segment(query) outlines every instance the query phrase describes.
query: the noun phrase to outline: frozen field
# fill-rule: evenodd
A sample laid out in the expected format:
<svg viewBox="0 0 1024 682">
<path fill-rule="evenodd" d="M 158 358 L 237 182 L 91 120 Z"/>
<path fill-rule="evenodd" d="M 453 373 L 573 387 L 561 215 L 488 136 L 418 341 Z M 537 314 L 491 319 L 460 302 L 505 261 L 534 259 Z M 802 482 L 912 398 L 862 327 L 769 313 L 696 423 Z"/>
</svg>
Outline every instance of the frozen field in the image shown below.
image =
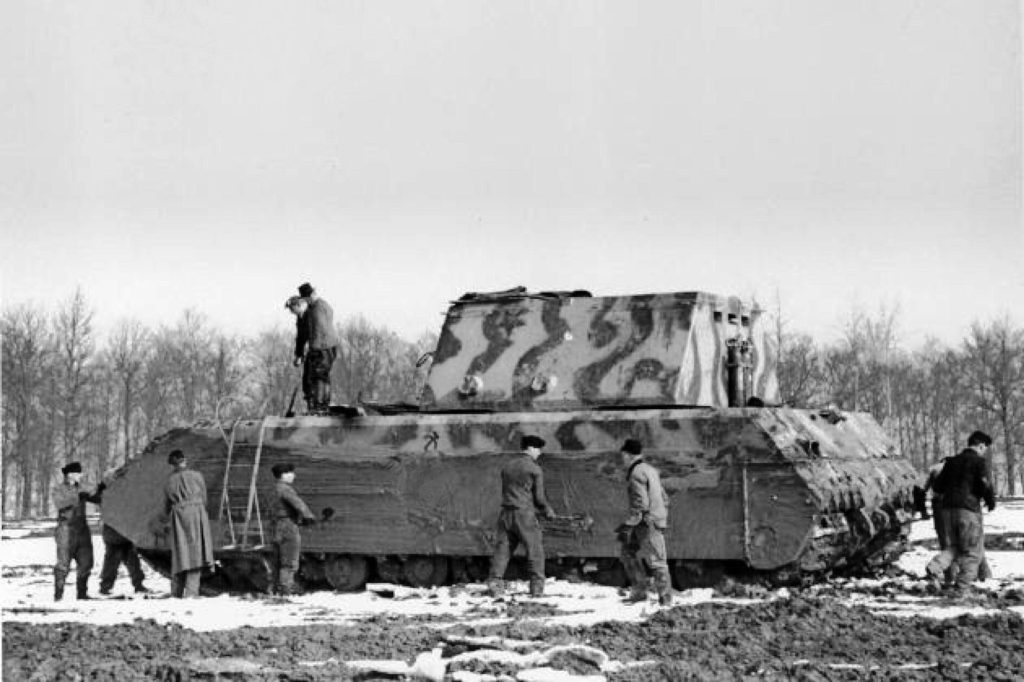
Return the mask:
<svg viewBox="0 0 1024 682">
<path fill-rule="evenodd" d="M 921 618 L 962 623 L 963 618 L 1010 618 L 1020 624 L 1024 608 L 1024 501 L 1004 501 L 995 512 L 986 515 L 987 555 L 994 575 L 977 594 L 961 600 L 930 592 L 922 578 L 924 565 L 935 551 L 926 546 L 934 539 L 930 521 L 915 522 L 913 533 L 914 548 L 903 556 L 895 575 L 882 579 L 835 580 L 801 590 L 729 589 L 730 597 L 710 588 L 682 592 L 672 610 L 660 609 L 654 601 L 627 606 L 616 588 L 549 580 L 544 599 L 525 599 L 525 585 L 519 583 L 509 597 L 497 600 L 486 595 L 481 583 L 422 590 L 393 585 L 370 585 L 365 592 L 345 594 L 322 591 L 282 600 L 248 596 L 223 596 L 193 600 L 170 600 L 168 581 L 146 568 L 150 595 L 136 596 L 123 569 L 110 597 L 80 602 L 71 597 L 55 604 L 52 599 L 52 565 L 55 551 L 49 523 L 5 525 L 0 540 L 3 588 L 0 597 L 5 637 L 5 657 L 19 656 L 16 640 L 35 625 L 67 627 L 78 624 L 101 637 L 106 627 L 133 624 L 139 634 L 157 626 L 176 626 L 214 643 L 227 636 L 259 637 L 262 630 L 308 633 L 310 625 L 326 632 L 367 631 L 368 624 L 382 628 L 381 641 L 405 642 L 412 630 L 418 636 L 449 637 L 455 633 L 588 632 L 616 623 L 616 628 L 689 628 L 692 623 L 754 617 L 770 620 L 762 626 L 764 637 L 773 637 L 771 622 L 781 614 L 808 608 L 827 610 L 831 620 L 879 618 L 889 629 Z M 356 659 L 363 650 L 356 646 L 343 660 L 330 655 L 301 662 L 310 675 L 351 674 L 360 665 L 402 673 L 416 656 L 393 658 L 374 656 L 360 664 Z M 483 677 L 473 678 L 468 668 L 450 679 L 500 679 L 485 672 L 490 666 L 519 668 L 519 673 L 537 668 L 545 648 L 535 644 L 530 658 L 509 643 L 484 650 L 499 650 L 498 662 L 476 665 Z M 607 649 L 595 655 L 605 663 L 588 679 L 629 678 L 640 673 L 611 656 Z M 95 536 L 96 564 L 90 582 L 90 594 L 96 596 L 103 542 Z M 260 661 L 251 678 L 258 679 L 271 668 L 255 653 L 243 660 Z M 518 679 L 574 679 L 565 670 L 542 677 L 522 676 Z M 546 647 L 559 646 L 563 635 L 538 638 Z M 815 662 L 830 671 L 844 670 L 842 661 Z M 645 659 L 639 652 L 627 651 L 625 662 Z M 441 655 L 429 648 L 421 665 Z M 925 654 L 920 665 L 939 665 Z M 244 672 L 244 663 L 236 661 L 234 673 Z M 186 659 L 193 672 L 198 671 L 196 660 Z M 575 644 L 595 641 L 592 633 Z M 68 591 L 73 595 L 73 574 Z"/>
</svg>

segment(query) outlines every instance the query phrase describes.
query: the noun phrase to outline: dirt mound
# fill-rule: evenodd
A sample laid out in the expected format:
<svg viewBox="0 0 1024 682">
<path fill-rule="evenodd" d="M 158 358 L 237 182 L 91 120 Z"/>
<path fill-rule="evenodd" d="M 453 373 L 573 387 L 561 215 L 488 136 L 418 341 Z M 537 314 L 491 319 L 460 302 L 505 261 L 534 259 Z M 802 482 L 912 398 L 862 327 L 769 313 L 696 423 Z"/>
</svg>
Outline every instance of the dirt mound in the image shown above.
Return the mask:
<svg viewBox="0 0 1024 682">
<path fill-rule="evenodd" d="M 597 659 L 583 657 L 572 647 L 547 655 L 544 665 L 578 673 L 596 673 L 594 660 L 649 664 L 605 669 L 608 680 L 741 679 L 745 676 L 821 680 L 872 679 L 1012 679 L 1024 666 L 1024 618 L 1010 611 L 944 620 L 884 616 L 828 599 L 799 595 L 791 598 L 750 605 L 708 603 L 659 611 L 641 623 L 608 622 L 586 627 L 546 627 L 538 621 L 526 620 L 503 626 L 431 628 L 405 618 L 377 619 L 353 627 L 315 626 L 280 628 L 242 628 L 231 631 L 197 633 L 178 626 L 139 620 L 132 625 L 100 626 L 69 624 L 49 626 L 7 622 L 3 624 L 4 679 L 88 680 L 161 679 L 307 680 L 352 679 L 354 671 L 343 666 L 347 660 L 395 659 L 412 662 L 417 655 L 444 646 L 447 658 L 467 649 L 451 646 L 452 637 L 491 638 L 499 650 L 509 642 L 531 642 L 549 648 L 567 644 L 601 654 Z M 495 675 L 515 673 L 516 662 L 508 658 L 491 662 L 481 659 L 448 667 Z"/>
</svg>

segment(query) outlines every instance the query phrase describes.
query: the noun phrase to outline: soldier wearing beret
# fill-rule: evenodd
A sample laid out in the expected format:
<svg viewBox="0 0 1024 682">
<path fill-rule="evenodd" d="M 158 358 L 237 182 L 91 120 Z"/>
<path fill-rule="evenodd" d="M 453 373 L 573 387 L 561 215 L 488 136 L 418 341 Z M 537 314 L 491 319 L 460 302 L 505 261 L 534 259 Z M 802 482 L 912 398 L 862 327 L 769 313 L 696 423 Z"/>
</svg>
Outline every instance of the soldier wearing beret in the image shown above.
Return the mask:
<svg viewBox="0 0 1024 682">
<path fill-rule="evenodd" d="M 621 559 L 631 584 L 631 593 L 627 599 L 632 602 L 643 601 L 647 598 L 647 571 L 652 573 L 661 604 L 666 606 L 672 603 L 672 590 L 664 534 L 668 520 L 668 498 L 663 489 L 658 471 L 644 460 L 642 444 L 638 439 L 626 439 L 620 450 L 621 462 L 626 468 L 628 506 L 628 516 L 617 531 L 621 546 Z"/>
<path fill-rule="evenodd" d="M 977 579 L 980 565 L 984 559 L 984 534 L 981 501 L 992 511 L 996 505 L 987 461 L 984 456 L 993 441 L 985 432 L 975 431 L 968 437 L 967 448 L 946 461 L 932 486 L 934 493 L 941 496 L 942 507 L 946 515 L 945 524 L 947 546 L 929 562 L 926 568 L 927 575 L 936 585 L 942 581 L 946 570 L 955 563 L 956 587 L 965 588 Z"/>
<path fill-rule="evenodd" d="M 295 592 L 294 577 L 299 565 L 301 550 L 301 536 L 298 526 L 312 524 L 316 519 L 308 507 L 295 491 L 292 484 L 295 478 L 294 466 L 289 463 L 278 463 L 271 468 L 276 481 L 273 514 L 275 522 L 273 541 L 275 549 L 275 588 L 278 594 L 287 595 Z"/>
<path fill-rule="evenodd" d="M 102 482 L 94 493 L 86 492 L 82 485 L 82 468 L 80 462 L 72 462 L 61 468 L 63 480 L 52 488 L 51 494 L 58 516 L 55 532 L 57 559 L 54 569 L 54 600 L 62 600 L 66 580 L 72 559 L 76 562 L 77 584 L 77 598 L 81 600 L 88 599 L 87 583 L 94 561 L 91 536 L 86 517 L 85 502 L 99 503 L 104 486 Z"/>
<path fill-rule="evenodd" d="M 521 439 L 522 455 L 517 457 L 504 466 L 501 472 L 502 501 L 497 532 L 497 544 L 491 562 L 489 584 L 492 594 L 499 595 L 503 590 L 503 579 L 510 557 L 520 543 L 526 548 L 529 571 L 529 588 L 531 596 L 543 596 L 545 575 L 545 560 L 542 531 L 535 509 L 540 509 L 547 518 L 553 518 L 555 514 L 545 498 L 543 472 L 537 461 L 546 442 L 537 436 L 527 435 Z"/>
</svg>

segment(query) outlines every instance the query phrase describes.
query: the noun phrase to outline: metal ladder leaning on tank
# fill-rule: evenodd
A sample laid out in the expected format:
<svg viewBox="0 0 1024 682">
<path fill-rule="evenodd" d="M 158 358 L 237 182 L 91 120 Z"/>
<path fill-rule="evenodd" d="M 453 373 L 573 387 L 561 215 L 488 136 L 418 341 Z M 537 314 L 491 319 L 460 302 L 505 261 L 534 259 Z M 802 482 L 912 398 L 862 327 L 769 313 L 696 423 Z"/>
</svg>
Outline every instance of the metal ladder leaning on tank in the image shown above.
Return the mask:
<svg viewBox="0 0 1024 682">
<path fill-rule="evenodd" d="M 236 461 L 236 448 L 252 447 L 252 442 L 240 442 L 236 440 L 237 428 L 242 419 L 236 419 L 232 425 L 230 437 L 225 439 L 227 446 L 227 451 L 219 513 L 222 537 L 226 526 L 229 543 L 219 549 L 254 550 L 262 549 L 266 542 L 257 488 L 258 476 L 266 419 L 260 420 L 258 437 L 253 456 L 252 462 Z M 232 486 L 232 469 L 251 467 L 248 486 Z M 233 504 L 231 489 L 247 491 L 247 500 L 245 506 Z M 236 512 L 244 512 L 244 516 L 240 519 L 236 517 Z M 253 539 L 257 539 L 256 544 L 249 541 Z"/>
</svg>

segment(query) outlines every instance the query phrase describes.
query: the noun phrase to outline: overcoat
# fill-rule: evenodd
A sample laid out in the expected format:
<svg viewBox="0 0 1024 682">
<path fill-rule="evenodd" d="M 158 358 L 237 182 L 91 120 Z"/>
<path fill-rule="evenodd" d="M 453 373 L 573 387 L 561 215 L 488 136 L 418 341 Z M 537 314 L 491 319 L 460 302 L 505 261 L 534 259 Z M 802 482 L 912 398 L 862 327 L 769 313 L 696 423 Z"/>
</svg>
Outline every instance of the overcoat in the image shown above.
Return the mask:
<svg viewBox="0 0 1024 682">
<path fill-rule="evenodd" d="M 206 505 L 207 494 L 204 479 L 199 472 L 183 468 L 171 474 L 165 486 L 165 511 L 170 516 L 172 561 L 172 573 L 204 568 L 213 565 L 214 561 L 212 539 Z"/>
</svg>

